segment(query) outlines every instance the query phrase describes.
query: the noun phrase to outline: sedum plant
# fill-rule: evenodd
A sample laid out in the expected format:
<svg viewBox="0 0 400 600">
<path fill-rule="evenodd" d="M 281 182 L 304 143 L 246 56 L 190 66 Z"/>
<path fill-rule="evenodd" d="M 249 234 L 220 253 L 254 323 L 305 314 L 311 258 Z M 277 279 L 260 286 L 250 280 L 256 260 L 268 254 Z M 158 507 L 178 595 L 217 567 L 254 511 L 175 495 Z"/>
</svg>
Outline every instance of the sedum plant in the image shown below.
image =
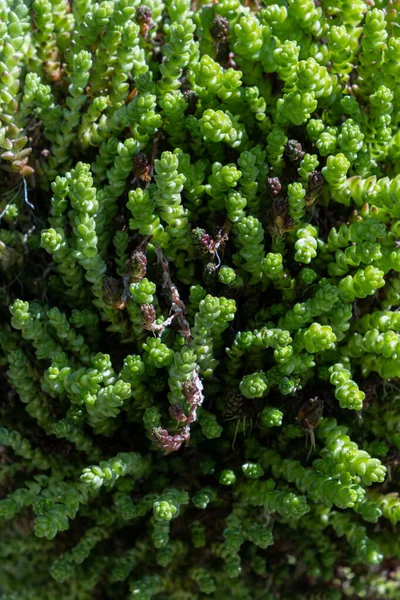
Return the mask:
<svg viewBox="0 0 400 600">
<path fill-rule="evenodd" d="M 161 600 L 398 599 L 400 594 L 399 498 L 400 404 L 400 20 L 399 0 L 339 0 L 219 1 L 158 0 L 0 0 L 0 72 L 0 490 L 0 597 L 4 600 Z"/>
</svg>

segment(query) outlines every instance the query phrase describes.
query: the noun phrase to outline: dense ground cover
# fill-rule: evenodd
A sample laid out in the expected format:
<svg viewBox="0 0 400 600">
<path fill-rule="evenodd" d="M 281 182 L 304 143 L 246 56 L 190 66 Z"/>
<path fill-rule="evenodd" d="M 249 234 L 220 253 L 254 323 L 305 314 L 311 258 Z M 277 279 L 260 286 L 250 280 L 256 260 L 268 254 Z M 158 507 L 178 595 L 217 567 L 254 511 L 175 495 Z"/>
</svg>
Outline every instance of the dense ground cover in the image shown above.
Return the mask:
<svg viewBox="0 0 400 600">
<path fill-rule="evenodd" d="M 400 446 L 400 222 L 400 6 L 397 0 L 281 0 L 276 3 L 232 0 L 192 5 L 186 0 L 118 0 L 95 3 L 90 0 L 2 0 L 0 26 L 0 179 L 0 413 L 1 555 L 0 594 L 2 600 L 168 599 L 269 600 L 287 599 L 400 598 L 398 521 L 400 517 L 398 454 Z"/>
</svg>

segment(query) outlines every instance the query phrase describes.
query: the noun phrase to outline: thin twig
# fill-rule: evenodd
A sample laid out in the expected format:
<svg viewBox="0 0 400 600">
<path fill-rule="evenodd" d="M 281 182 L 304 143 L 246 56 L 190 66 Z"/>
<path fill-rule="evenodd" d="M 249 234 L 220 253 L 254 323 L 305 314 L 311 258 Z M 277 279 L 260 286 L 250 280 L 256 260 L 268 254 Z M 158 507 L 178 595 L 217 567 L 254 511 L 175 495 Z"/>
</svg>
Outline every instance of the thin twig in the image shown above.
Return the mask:
<svg viewBox="0 0 400 600">
<path fill-rule="evenodd" d="M 191 338 L 190 327 L 185 315 L 186 315 L 186 307 L 180 297 L 177 287 L 172 283 L 169 268 L 169 264 L 160 247 L 156 246 L 155 249 L 159 264 L 161 265 L 163 272 L 163 280 L 162 287 L 168 291 L 170 295 L 171 306 L 170 313 L 175 313 L 180 326 L 180 331 L 185 338 L 187 343 L 189 344 Z"/>
</svg>

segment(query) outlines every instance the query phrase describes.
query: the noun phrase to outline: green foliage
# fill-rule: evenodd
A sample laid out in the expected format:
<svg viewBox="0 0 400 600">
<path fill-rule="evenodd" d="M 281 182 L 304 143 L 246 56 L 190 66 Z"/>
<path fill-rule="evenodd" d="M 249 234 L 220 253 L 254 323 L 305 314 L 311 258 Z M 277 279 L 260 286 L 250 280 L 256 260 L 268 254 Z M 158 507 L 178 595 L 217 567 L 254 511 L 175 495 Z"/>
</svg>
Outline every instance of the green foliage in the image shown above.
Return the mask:
<svg viewBox="0 0 400 600">
<path fill-rule="evenodd" d="M 0 7 L 0 322 L 0 534 L 0 597 L 5 600 L 173 600 L 398 599 L 400 595 L 399 541 L 400 361 L 400 4 L 398 0 L 300 0 L 256 1 L 122 0 L 2 0 Z"/>
</svg>

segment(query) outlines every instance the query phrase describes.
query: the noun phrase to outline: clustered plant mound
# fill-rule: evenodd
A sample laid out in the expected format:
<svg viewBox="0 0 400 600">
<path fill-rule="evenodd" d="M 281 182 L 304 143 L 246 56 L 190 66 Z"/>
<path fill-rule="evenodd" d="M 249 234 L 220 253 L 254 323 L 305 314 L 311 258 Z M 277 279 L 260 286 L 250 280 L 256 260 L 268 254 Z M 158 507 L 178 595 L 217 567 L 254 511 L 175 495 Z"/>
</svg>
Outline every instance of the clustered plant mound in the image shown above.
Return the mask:
<svg viewBox="0 0 400 600">
<path fill-rule="evenodd" d="M 104 0 L 2 0 L 0 17 L 1 274 L 0 385 L 1 562 L 0 591 L 1 600 L 161 600 L 398 599 L 400 594 L 399 488 L 400 410 L 400 115 L 400 5 L 398 0 L 263 0 L 223 0 L 209 4 L 184 0 Z"/>
</svg>

